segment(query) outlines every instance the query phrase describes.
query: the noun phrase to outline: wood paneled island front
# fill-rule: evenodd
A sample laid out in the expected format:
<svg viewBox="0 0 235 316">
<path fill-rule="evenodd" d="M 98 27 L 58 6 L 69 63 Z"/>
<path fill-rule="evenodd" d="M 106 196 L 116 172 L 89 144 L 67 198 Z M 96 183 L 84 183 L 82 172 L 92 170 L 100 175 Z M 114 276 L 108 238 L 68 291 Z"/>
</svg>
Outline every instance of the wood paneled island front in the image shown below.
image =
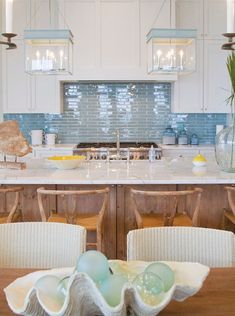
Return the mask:
<svg viewBox="0 0 235 316">
<path fill-rule="evenodd" d="M 136 228 L 135 220 L 133 210 L 133 202 L 130 195 L 130 187 L 146 190 L 181 190 L 199 187 L 203 189 L 200 211 L 200 226 L 216 228 L 221 228 L 222 220 L 223 208 L 228 207 L 227 197 L 224 189 L 225 185 L 231 185 L 235 184 L 235 174 L 226 173 L 219 170 L 219 169 L 214 161 L 209 162 L 206 168 L 196 168 L 192 166 L 191 161 L 182 158 L 175 161 L 171 161 L 164 159 L 151 163 L 147 161 L 135 161 L 129 163 L 125 162 L 113 161 L 109 163 L 103 162 L 85 162 L 80 168 L 71 170 L 63 170 L 53 169 L 46 161 L 37 159 L 31 159 L 27 164 L 27 170 L 0 170 L 0 185 L 24 185 L 24 190 L 21 196 L 21 204 L 24 221 L 41 221 L 38 206 L 36 189 L 43 186 L 44 188 L 69 190 L 74 189 L 95 189 L 109 187 L 110 191 L 109 204 L 105 219 L 105 226 L 104 247 L 106 255 L 110 258 L 125 259 L 126 253 L 126 236 L 129 230 Z M 82 212 L 95 212 L 100 202 L 99 199 L 95 201 L 79 201 Z M 63 205 L 54 197 L 45 201 L 48 210 L 53 209 L 59 212 L 63 211 Z M 10 194 L 6 202 L 1 195 L 0 200 L 1 206 L 5 203 L 10 206 L 12 200 Z M 158 207 L 153 210 L 159 212 Z"/>
</svg>

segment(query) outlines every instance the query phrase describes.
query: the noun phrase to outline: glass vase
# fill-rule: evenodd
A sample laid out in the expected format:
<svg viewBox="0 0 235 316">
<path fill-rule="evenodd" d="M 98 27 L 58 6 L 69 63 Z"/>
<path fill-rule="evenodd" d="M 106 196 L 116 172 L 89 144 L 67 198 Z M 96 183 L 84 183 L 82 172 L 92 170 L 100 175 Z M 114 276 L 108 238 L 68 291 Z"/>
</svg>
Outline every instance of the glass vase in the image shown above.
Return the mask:
<svg viewBox="0 0 235 316">
<path fill-rule="evenodd" d="M 235 117 L 233 117 L 233 124 L 219 132 L 216 137 L 215 144 L 215 152 L 216 160 L 219 166 L 223 171 L 228 172 L 235 172 Z"/>
</svg>

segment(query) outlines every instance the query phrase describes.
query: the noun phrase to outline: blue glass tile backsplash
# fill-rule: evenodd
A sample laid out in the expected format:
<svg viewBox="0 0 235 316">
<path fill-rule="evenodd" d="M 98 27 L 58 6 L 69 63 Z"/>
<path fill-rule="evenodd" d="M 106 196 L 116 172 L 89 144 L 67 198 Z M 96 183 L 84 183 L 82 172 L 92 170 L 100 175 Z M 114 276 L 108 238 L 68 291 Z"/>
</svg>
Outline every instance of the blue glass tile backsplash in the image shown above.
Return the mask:
<svg viewBox="0 0 235 316">
<path fill-rule="evenodd" d="M 17 120 L 25 136 L 30 140 L 29 132 L 33 129 L 43 129 L 47 132 L 54 132 L 58 133 L 58 140 L 62 143 L 95 142 L 99 141 L 106 142 L 115 140 L 115 130 L 119 128 L 120 132 L 121 141 L 152 141 L 161 142 L 163 131 L 169 124 L 177 131 L 185 128 L 189 136 L 193 133 L 197 133 L 201 144 L 214 144 L 216 125 L 226 125 L 226 114 L 173 114 L 170 112 L 171 96 L 171 83 L 137 82 L 99 82 L 73 82 L 64 84 L 64 113 L 60 115 L 46 114 L 4 114 L 4 120 Z"/>
</svg>

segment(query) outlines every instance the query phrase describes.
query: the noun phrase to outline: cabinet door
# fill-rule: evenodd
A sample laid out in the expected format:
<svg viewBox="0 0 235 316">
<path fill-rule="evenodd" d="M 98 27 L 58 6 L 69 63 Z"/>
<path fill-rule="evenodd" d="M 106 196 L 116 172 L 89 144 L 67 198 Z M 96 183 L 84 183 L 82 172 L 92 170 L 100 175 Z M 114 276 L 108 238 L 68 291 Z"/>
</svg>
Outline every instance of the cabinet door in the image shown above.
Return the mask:
<svg viewBox="0 0 235 316">
<path fill-rule="evenodd" d="M 21 41 L 14 41 L 17 45 L 17 49 L 13 50 L 3 50 L 3 83 L 2 81 L 3 89 L 3 113 L 26 113 L 31 112 L 30 92 L 30 77 L 25 73 L 24 66 L 24 43 Z"/>
<path fill-rule="evenodd" d="M 204 40 L 197 40 L 197 49 L 196 66 L 196 70 L 194 73 L 187 75 L 180 75 L 175 83 L 174 82 L 173 91 L 172 112 L 179 113 L 203 113 L 203 46 Z"/>
<path fill-rule="evenodd" d="M 101 32 L 100 36 L 101 44 L 101 68 L 116 69 L 117 71 L 121 68 L 128 69 L 138 68 L 139 64 L 139 42 L 138 27 L 137 2 L 132 0 L 124 1 L 107 1 L 103 0 L 101 3 Z"/>
<path fill-rule="evenodd" d="M 1 69 L 2 73 L 2 83 L 1 81 L 2 88 L 3 110 L 4 113 L 26 113 L 31 112 L 31 101 L 30 103 L 31 95 L 29 94 L 30 88 L 30 80 L 29 76 L 25 73 L 24 68 L 24 50 L 23 33 L 26 26 L 29 21 L 29 12 L 28 8 L 29 0 L 19 0 L 13 2 L 13 20 L 12 31 L 18 34 L 13 38 L 13 42 L 17 44 L 17 49 L 13 50 L 6 50 L 4 45 L 2 48 L 2 65 Z M 4 1 L 1 1 L 2 7 L 2 15 L 0 20 L 2 24 L 2 31 L 5 32 L 5 8 Z"/>
<path fill-rule="evenodd" d="M 227 10 L 226 1 L 224 0 L 205 0 L 204 7 L 204 35 L 205 39 L 221 39 L 225 38 L 221 35 L 226 32 L 227 26 L 226 21 L 227 23 Z"/>
<path fill-rule="evenodd" d="M 203 12 L 203 0 L 177 0 L 176 3 L 176 28 L 185 29 L 183 28 L 190 29 L 196 29 L 197 31 L 197 38 L 202 39 L 204 35 Z"/>
<path fill-rule="evenodd" d="M 61 4 L 62 9 L 71 29 L 75 36 L 74 49 L 74 68 L 72 80 L 135 80 L 156 79 L 147 74 L 146 36 L 151 27 L 159 27 L 168 28 L 170 25 L 170 13 L 168 0 L 162 7 L 162 0 L 93 0 L 85 1 L 65 0 Z M 174 26 L 174 18 L 171 25 Z"/>
<path fill-rule="evenodd" d="M 224 50 L 221 50 L 221 47 L 224 41 L 210 40 L 205 41 L 204 58 L 205 67 L 204 82 L 204 108 L 205 112 L 212 113 L 230 113 L 230 106 L 226 104 L 226 100 L 230 94 L 230 84 L 229 77 L 226 65 L 226 59 L 228 55 L 228 52 Z"/>
<path fill-rule="evenodd" d="M 69 21 L 69 26 L 74 36 L 73 55 L 74 55 L 73 62 L 73 74 L 72 79 L 94 79 L 98 68 L 100 59 L 99 54 L 99 44 L 100 22 L 98 13 L 100 9 L 96 0 L 82 1 L 78 1 L 64 0 L 59 2 L 61 7 L 60 9 L 63 13 L 67 21 Z M 64 28 L 68 26 L 63 25 L 64 21 L 60 20 L 60 27 Z M 70 77 L 65 80 L 70 80 Z"/>
<path fill-rule="evenodd" d="M 29 26 L 30 16 L 29 7 L 30 9 L 30 0 L 19 0 L 15 1 L 11 1 L 13 2 L 13 11 L 12 28 L 12 32 L 17 34 L 17 36 L 13 38 L 13 43 L 15 39 L 23 39 L 24 35 L 24 30 Z M 1 1 L 3 4 L 2 16 L 3 18 L 3 32 L 5 32 L 5 9 L 4 2 L 6 1 Z"/>
<path fill-rule="evenodd" d="M 31 88 L 32 100 L 32 112 L 37 113 L 48 113 L 57 114 L 61 113 L 61 104 L 62 102 L 59 97 L 60 91 L 60 83 L 55 75 L 47 76 L 49 75 L 40 75 L 38 76 L 33 76 L 31 80 L 32 80 Z"/>
</svg>

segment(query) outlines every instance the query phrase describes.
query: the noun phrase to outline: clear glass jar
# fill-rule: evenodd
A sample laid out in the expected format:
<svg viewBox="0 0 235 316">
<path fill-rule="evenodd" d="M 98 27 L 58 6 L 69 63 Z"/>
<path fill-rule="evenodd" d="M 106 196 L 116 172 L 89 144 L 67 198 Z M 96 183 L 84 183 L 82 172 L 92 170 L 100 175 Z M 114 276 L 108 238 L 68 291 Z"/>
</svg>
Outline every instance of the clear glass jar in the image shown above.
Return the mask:
<svg viewBox="0 0 235 316">
<path fill-rule="evenodd" d="M 223 171 L 230 172 L 235 172 L 235 118 L 233 118 L 233 124 L 226 128 L 222 130 L 217 134 L 215 142 L 215 152 L 216 160 L 218 164 Z"/>
</svg>

